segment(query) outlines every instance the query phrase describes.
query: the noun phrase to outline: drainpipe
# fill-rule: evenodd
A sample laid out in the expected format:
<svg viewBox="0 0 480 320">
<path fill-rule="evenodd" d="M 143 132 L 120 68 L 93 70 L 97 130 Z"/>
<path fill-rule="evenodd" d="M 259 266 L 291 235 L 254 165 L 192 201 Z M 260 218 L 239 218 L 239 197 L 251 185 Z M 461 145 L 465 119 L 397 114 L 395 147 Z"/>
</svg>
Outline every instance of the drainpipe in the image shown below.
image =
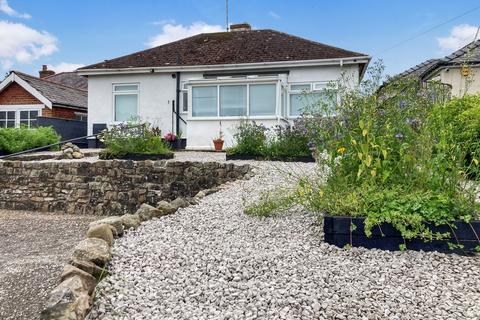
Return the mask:
<svg viewBox="0 0 480 320">
<path fill-rule="evenodd" d="M 179 133 L 180 119 L 180 114 L 179 116 L 180 108 L 180 94 L 181 90 L 180 85 L 180 72 L 177 72 L 176 75 L 176 114 L 175 112 L 176 118 L 176 124 L 175 129 L 176 127 L 176 132 L 177 138 Z"/>
</svg>

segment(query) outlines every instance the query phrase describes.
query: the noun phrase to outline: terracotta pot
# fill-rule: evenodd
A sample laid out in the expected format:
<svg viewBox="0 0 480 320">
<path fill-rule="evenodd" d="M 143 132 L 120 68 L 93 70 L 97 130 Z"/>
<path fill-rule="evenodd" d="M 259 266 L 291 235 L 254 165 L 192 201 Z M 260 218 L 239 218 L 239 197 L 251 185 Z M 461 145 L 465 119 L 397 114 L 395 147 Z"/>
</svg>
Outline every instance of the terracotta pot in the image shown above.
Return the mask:
<svg viewBox="0 0 480 320">
<path fill-rule="evenodd" d="M 217 140 L 213 140 L 214 145 L 215 149 L 215 151 L 222 151 L 224 143 L 224 140 L 220 139 L 215 139 Z"/>
</svg>

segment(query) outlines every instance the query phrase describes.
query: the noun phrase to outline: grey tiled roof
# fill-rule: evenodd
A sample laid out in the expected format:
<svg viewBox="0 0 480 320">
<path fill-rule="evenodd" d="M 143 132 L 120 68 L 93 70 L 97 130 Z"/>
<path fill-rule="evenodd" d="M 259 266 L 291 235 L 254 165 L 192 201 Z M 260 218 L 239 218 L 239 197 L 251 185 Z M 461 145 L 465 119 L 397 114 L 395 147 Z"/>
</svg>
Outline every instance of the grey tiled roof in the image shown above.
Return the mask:
<svg viewBox="0 0 480 320">
<path fill-rule="evenodd" d="M 398 77 L 413 76 L 415 76 L 421 79 L 429 73 L 429 71 L 433 70 L 441 61 L 441 59 L 429 59 L 399 74 L 398 73 Z"/>
<path fill-rule="evenodd" d="M 38 91 L 54 105 L 60 106 L 80 108 L 81 109 L 87 109 L 87 91 L 81 90 L 47 80 L 38 78 L 21 72 L 16 71 L 12 71 L 18 76 L 29 84 Z"/>
<path fill-rule="evenodd" d="M 82 90 L 87 90 L 88 88 L 88 81 L 86 77 L 80 76 L 75 72 L 63 72 L 44 78 L 44 79 L 57 83 L 65 85 L 70 87 L 75 88 Z"/>
<path fill-rule="evenodd" d="M 460 49 L 445 57 L 440 59 L 430 59 L 423 62 L 397 75 L 396 77 L 413 76 L 419 77 L 422 80 L 430 74 L 439 67 L 444 66 L 460 65 L 465 63 L 470 64 L 476 64 L 480 63 L 480 40 L 478 40 L 468 44 Z"/>
<path fill-rule="evenodd" d="M 281 61 L 289 61 L 308 60 L 365 57 L 365 54 L 342 49 L 273 30 L 234 31 L 230 32 L 204 33 L 149 49 L 84 67 L 78 70 L 91 69 L 104 69 L 150 67 L 183 66 L 214 65 L 274 62 Z"/>
</svg>

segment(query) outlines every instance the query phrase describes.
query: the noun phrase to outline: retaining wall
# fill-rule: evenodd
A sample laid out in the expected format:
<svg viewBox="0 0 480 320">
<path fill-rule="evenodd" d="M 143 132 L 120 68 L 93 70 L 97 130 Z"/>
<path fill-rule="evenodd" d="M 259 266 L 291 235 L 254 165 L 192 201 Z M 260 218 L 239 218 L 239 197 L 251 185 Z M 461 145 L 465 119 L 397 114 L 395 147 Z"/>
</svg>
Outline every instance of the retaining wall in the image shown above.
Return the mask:
<svg viewBox="0 0 480 320">
<path fill-rule="evenodd" d="M 231 163 L 163 161 L 123 161 L 113 160 L 89 162 L 66 161 L 44 162 L 0 161 L 0 208 L 20 210 L 33 210 L 55 212 L 62 212 L 70 214 L 115 215 L 134 212 L 143 203 L 154 205 L 161 200 L 172 199 L 180 196 L 185 197 L 193 196 L 200 190 L 214 187 L 223 183 L 241 178 L 250 171 L 250 165 L 235 165 Z"/>
</svg>

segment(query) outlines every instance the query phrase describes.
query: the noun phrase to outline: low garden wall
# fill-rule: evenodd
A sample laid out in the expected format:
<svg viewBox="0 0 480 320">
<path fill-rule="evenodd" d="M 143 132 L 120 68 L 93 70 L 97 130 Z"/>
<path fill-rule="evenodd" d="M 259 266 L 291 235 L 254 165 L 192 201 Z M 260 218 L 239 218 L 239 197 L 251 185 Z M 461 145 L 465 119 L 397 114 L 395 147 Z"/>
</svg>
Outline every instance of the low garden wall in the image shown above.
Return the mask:
<svg viewBox="0 0 480 320">
<path fill-rule="evenodd" d="M 54 212 L 64 212 L 70 214 L 116 215 L 133 212 L 143 203 L 154 205 L 161 200 L 173 199 L 177 197 L 188 197 L 193 196 L 200 190 L 217 186 L 223 183 L 241 178 L 250 171 L 249 165 L 236 165 L 229 163 L 205 162 L 153 161 L 114 161 L 76 162 L 32 162 L 12 161 L 0 162 L 0 208 L 20 210 L 34 210 Z"/>
</svg>

